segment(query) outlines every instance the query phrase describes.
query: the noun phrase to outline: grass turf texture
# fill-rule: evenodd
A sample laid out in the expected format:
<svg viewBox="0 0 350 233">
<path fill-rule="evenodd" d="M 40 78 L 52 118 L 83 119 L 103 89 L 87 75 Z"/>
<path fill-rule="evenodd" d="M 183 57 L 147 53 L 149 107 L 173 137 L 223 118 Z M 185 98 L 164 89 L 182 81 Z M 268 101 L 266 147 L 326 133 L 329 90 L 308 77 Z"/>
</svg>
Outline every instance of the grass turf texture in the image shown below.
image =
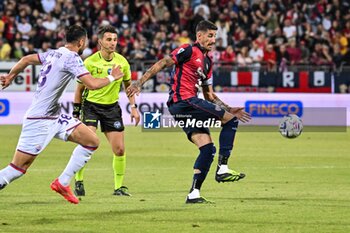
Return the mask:
<svg viewBox="0 0 350 233">
<path fill-rule="evenodd" d="M 188 142 L 184 133 L 157 133 L 141 132 L 140 128 L 126 127 L 127 172 L 124 183 L 129 187 L 132 198 L 113 196 L 112 155 L 105 137 L 100 133 L 101 145 L 89 163 L 85 175 L 85 185 L 87 196 L 83 197 L 79 205 L 72 205 L 49 189 L 49 185 L 63 170 L 74 147 L 74 143 L 65 143 L 55 139 L 36 160 L 25 176 L 15 181 L 0 192 L 0 232 L 165 232 L 328 232 L 350 232 L 350 159 L 349 148 L 350 132 L 344 133 L 303 133 L 299 138 L 290 140 L 284 138 L 277 132 L 242 132 L 237 135 L 233 158 L 229 159 L 231 167 L 248 175 L 245 179 L 236 183 L 215 183 L 214 174 L 217 156 L 202 189 L 202 195 L 217 203 L 210 205 L 188 205 L 184 203 L 192 178 L 192 166 L 198 152 L 196 148 Z M 20 131 L 20 126 L 0 126 L 0 168 L 4 167 L 11 161 Z M 213 137 L 217 145 L 218 135 L 215 131 Z"/>
</svg>

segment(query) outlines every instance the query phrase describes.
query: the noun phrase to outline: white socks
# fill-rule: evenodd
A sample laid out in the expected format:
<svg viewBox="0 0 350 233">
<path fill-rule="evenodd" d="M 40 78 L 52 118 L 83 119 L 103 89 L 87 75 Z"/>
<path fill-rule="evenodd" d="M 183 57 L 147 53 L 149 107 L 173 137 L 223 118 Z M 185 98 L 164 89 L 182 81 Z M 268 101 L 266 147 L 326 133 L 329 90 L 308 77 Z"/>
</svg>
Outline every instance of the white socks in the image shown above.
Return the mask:
<svg viewBox="0 0 350 233">
<path fill-rule="evenodd" d="M 74 150 L 70 159 L 65 169 L 58 179 L 60 184 L 64 186 L 68 186 L 70 183 L 71 179 L 74 175 L 77 172 L 89 161 L 94 150 L 87 149 L 80 145 L 78 145 Z"/>
<path fill-rule="evenodd" d="M 218 175 L 229 172 L 229 170 L 228 165 L 219 165 L 219 171 L 218 169 L 217 174 L 220 174 Z"/>
<path fill-rule="evenodd" d="M 191 193 L 188 194 L 188 198 L 190 199 L 199 198 L 200 196 L 200 194 L 199 189 L 193 189 Z"/>
<path fill-rule="evenodd" d="M 25 172 L 25 170 L 21 171 L 15 168 L 14 167 L 16 166 L 11 164 L 4 168 L 5 169 L 0 170 L 0 187 L 8 184 L 14 180 L 22 176 Z"/>
</svg>

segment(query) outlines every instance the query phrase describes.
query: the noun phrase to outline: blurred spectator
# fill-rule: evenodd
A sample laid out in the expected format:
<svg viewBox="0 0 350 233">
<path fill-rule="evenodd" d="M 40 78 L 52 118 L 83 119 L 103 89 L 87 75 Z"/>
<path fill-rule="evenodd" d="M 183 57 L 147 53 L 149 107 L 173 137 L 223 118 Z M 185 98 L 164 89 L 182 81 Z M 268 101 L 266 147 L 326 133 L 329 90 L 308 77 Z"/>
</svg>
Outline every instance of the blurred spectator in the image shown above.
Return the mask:
<svg viewBox="0 0 350 233">
<path fill-rule="evenodd" d="M 216 39 L 216 49 L 221 52 L 224 51 L 225 51 L 226 47 L 223 46 L 223 42 L 222 37 L 221 39 L 220 37 Z"/>
<path fill-rule="evenodd" d="M 17 29 L 15 22 L 15 17 L 12 15 L 10 15 L 5 17 L 5 25 L 4 36 L 10 44 L 12 43 L 15 37 L 15 36 Z"/>
<path fill-rule="evenodd" d="M 6 39 L 4 38 L 0 38 L 0 60 L 9 60 L 10 58 L 11 50 L 11 46 L 8 44 Z"/>
<path fill-rule="evenodd" d="M 156 19 L 153 12 L 153 8 L 150 2 L 149 1 L 145 1 L 142 7 L 141 8 L 141 17 L 145 19 L 146 18 L 148 22 L 149 23 L 153 22 L 152 23 L 156 22 Z"/>
<path fill-rule="evenodd" d="M 192 8 L 191 8 L 189 0 L 184 0 L 181 5 L 179 9 L 178 7 L 177 13 L 179 14 L 180 25 L 181 29 L 192 29 L 189 27 L 189 23 L 192 18 L 194 14 Z"/>
<path fill-rule="evenodd" d="M 164 15 L 168 10 L 167 6 L 165 6 L 164 1 L 165 0 L 158 0 L 158 2 L 155 8 L 154 9 L 154 13 L 155 17 L 158 22 L 164 19 Z"/>
<path fill-rule="evenodd" d="M 329 52 L 329 47 L 326 45 L 322 45 L 321 43 L 317 43 L 315 46 L 314 52 L 312 54 L 310 59 L 313 64 L 318 65 L 328 65 L 332 64 L 332 58 Z"/>
<path fill-rule="evenodd" d="M 243 28 L 247 26 L 248 26 L 247 30 L 249 27 L 249 25 L 251 25 L 253 21 L 252 16 L 252 11 L 250 6 L 248 0 L 242 0 L 239 9 L 239 25 L 243 27 Z"/>
<path fill-rule="evenodd" d="M 260 48 L 263 50 L 264 50 L 268 42 L 268 41 L 264 33 L 260 33 L 258 37 L 255 41 L 255 42 L 258 46 Z"/>
<path fill-rule="evenodd" d="M 253 59 L 249 56 L 248 51 L 248 47 L 245 46 L 241 48 L 240 52 L 237 57 L 238 66 L 248 66 L 253 63 Z"/>
<path fill-rule="evenodd" d="M 41 0 L 42 7 L 45 12 L 46 13 L 50 13 L 55 8 L 56 2 L 55 0 Z"/>
<path fill-rule="evenodd" d="M 324 16 L 326 17 L 323 17 L 322 23 L 324 30 L 328 30 L 327 31 L 331 29 L 332 26 L 331 15 L 327 14 L 327 15 Z"/>
<path fill-rule="evenodd" d="M 216 23 L 217 28 L 218 26 L 217 34 L 217 38 L 221 38 L 222 40 L 222 46 L 225 47 L 228 45 L 228 38 L 229 24 L 226 20 L 224 15 L 220 15 L 219 18 L 219 19 Z"/>
<path fill-rule="evenodd" d="M 53 19 L 51 15 L 52 14 L 48 14 L 47 16 L 46 14 L 46 18 L 44 22 L 43 20 L 42 26 L 46 29 L 49 30 L 54 31 L 56 30 L 58 25 L 57 24 Z"/>
<path fill-rule="evenodd" d="M 20 32 L 22 34 L 22 38 L 25 39 L 29 39 L 29 33 L 32 29 L 32 25 L 28 23 L 27 18 L 23 17 L 22 17 L 20 22 L 17 24 L 17 28 L 18 32 Z"/>
<path fill-rule="evenodd" d="M 188 31 L 184 30 L 181 32 L 181 34 L 178 39 L 180 45 L 185 44 L 191 43 L 191 39 L 190 39 Z"/>
<path fill-rule="evenodd" d="M 276 71 L 276 67 L 277 61 L 276 52 L 275 52 L 272 44 L 269 44 L 266 46 L 266 50 L 264 50 L 264 54 L 263 61 L 266 63 L 268 71 Z"/>
<path fill-rule="evenodd" d="M 5 23 L 2 19 L 2 15 L 3 15 L 1 11 L 0 14 L 0 37 L 4 36 L 3 35 L 3 34 L 5 27 Z"/>
<path fill-rule="evenodd" d="M 258 3 L 254 3 L 252 7 L 254 12 L 253 15 L 254 16 L 253 18 L 256 24 L 266 25 L 267 22 L 269 17 L 268 10 L 266 6 L 266 2 L 264 1 L 258 1 Z"/>
<path fill-rule="evenodd" d="M 249 39 L 253 41 L 257 39 L 260 33 L 258 30 L 258 25 L 255 23 L 254 22 L 251 26 L 250 30 L 248 31 L 247 36 Z"/>
<path fill-rule="evenodd" d="M 297 30 L 296 32 L 296 26 L 292 24 L 291 20 L 290 19 L 286 19 L 284 23 L 283 32 L 287 39 L 294 38 L 296 37 Z"/>
<path fill-rule="evenodd" d="M 77 11 L 75 6 L 74 5 L 72 0 L 66 0 L 68 1 L 64 1 L 64 6 L 63 4 L 62 12 L 64 19 L 69 20 L 67 21 L 71 23 L 69 24 L 74 24 L 74 20 L 73 20 L 76 15 L 77 15 Z M 104 3 L 100 3 L 105 1 L 94 1 L 94 5 L 98 6 L 102 6 L 100 5 Z M 96 8 L 95 6 L 95 10 L 100 9 L 100 11 L 104 9 L 105 8 Z"/>
<path fill-rule="evenodd" d="M 199 5 L 194 8 L 194 14 L 196 14 L 200 11 L 203 11 L 203 14 L 202 15 L 205 20 L 208 20 L 210 17 L 210 10 L 208 6 L 208 1 L 206 0 L 202 0 L 200 5 Z"/>
<path fill-rule="evenodd" d="M 21 41 L 20 40 L 16 40 L 14 43 L 14 45 L 11 51 L 11 53 L 10 58 L 13 59 L 19 60 L 20 59 L 24 56 L 25 53 L 21 45 Z"/>
<path fill-rule="evenodd" d="M 264 54 L 263 50 L 258 46 L 258 44 L 254 41 L 252 42 L 253 46 L 249 51 L 249 57 L 251 57 L 253 61 L 254 66 L 256 67 L 260 67 L 260 64 L 263 59 L 264 55 Z"/>
<path fill-rule="evenodd" d="M 349 48 L 348 47 L 349 44 L 348 39 L 345 35 L 344 37 L 344 33 L 340 31 L 337 31 L 335 35 L 335 43 L 339 44 L 340 48 L 340 53 L 343 55 L 345 55 L 347 52 Z"/>
<path fill-rule="evenodd" d="M 286 47 L 285 45 L 281 45 L 277 51 L 276 53 L 277 61 L 278 71 L 282 72 L 287 71 L 287 67 L 290 63 L 290 56 L 286 49 Z"/>
<path fill-rule="evenodd" d="M 239 38 L 237 43 L 236 46 L 236 50 L 241 50 L 241 48 L 245 47 L 249 48 L 251 44 L 251 41 L 248 37 L 247 39 L 247 35 L 246 32 L 242 30 L 239 34 Z"/>
<path fill-rule="evenodd" d="M 108 7 L 108 12 L 107 17 L 108 21 L 112 26 L 116 27 L 118 24 L 117 25 L 119 18 L 118 20 L 118 16 L 115 11 L 115 8 L 111 7 L 109 9 Z"/>
<path fill-rule="evenodd" d="M 343 34 L 348 40 L 349 42 L 350 38 L 350 21 L 347 21 L 343 30 Z"/>
<path fill-rule="evenodd" d="M 101 10 L 100 12 L 99 10 L 99 14 L 97 20 L 99 25 L 104 24 L 104 25 L 108 25 L 109 23 L 106 11 L 105 10 Z"/>
<path fill-rule="evenodd" d="M 130 58 L 136 60 L 141 60 L 145 59 L 146 53 L 146 51 L 142 44 L 137 40 L 135 40 L 134 45 L 134 47 L 130 54 Z"/>
<path fill-rule="evenodd" d="M 344 61 L 343 55 L 340 52 L 340 48 L 339 44 L 334 44 L 333 47 L 333 53 L 332 60 L 336 67 L 341 67 L 341 66 Z"/>
<path fill-rule="evenodd" d="M 300 62 L 305 64 L 309 62 L 310 54 L 310 50 L 306 44 L 306 42 L 302 40 L 300 43 L 299 48 L 300 46 L 301 54 L 301 58 Z"/>
<path fill-rule="evenodd" d="M 89 0 L 89 4 L 91 8 L 92 7 L 98 10 L 102 10 L 106 9 L 107 5 L 107 1 L 105 0 Z M 69 0 L 67 1 L 71 1 L 73 0 Z"/>
<path fill-rule="evenodd" d="M 34 46 L 31 42 L 30 44 L 29 41 L 25 39 L 23 39 L 22 42 L 22 46 L 24 53 L 24 55 L 27 55 L 36 53 L 35 49 L 34 51 Z"/>
<path fill-rule="evenodd" d="M 278 15 L 277 6 L 275 2 L 269 3 L 270 5 L 270 7 L 267 14 L 266 29 L 266 31 L 267 35 L 271 35 L 279 25 L 278 20 Z"/>
<path fill-rule="evenodd" d="M 232 46 L 230 45 L 228 45 L 225 51 L 221 52 L 220 58 L 219 60 L 220 62 L 231 63 L 235 62 L 235 60 L 236 56 Z"/>
<path fill-rule="evenodd" d="M 50 50 L 50 45 L 49 41 L 43 41 L 41 48 L 38 50 L 38 53 L 42 53 L 46 52 Z"/>
<path fill-rule="evenodd" d="M 296 41 L 295 39 L 291 39 L 287 48 L 287 51 L 290 57 L 290 64 L 293 65 L 300 63 L 302 58 L 302 52 L 300 48 L 296 46 Z"/>
<path fill-rule="evenodd" d="M 270 38 L 269 43 L 273 44 L 275 47 L 276 48 L 287 43 L 288 40 L 287 39 L 285 35 L 283 35 L 281 29 L 278 27 L 277 27 L 274 32 Z"/>
<path fill-rule="evenodd" d="M 231 9 L 227 7 L 223 8 L 220 8 L 218 4 L 218 0 L 208 0 L 209 3 L 208 4 L 210 11 L 210 15 L 209 20 L 213 22 L 216 22 L 219 18 L 219 16 L 224 15 L 226 20 L 228 21 L 228 17 L 230 10 Z"/>
<path fill-rule="evenodd" d="M 205 16 L 205 12 L 203 7 L 199 7 L 201 8 L 198 8 L 198 10 L 194 15 L 190 23 L 191 25 L 190 33 L 191 35 L 191 39 L 194 40 L 195 40 L 195 28 L 197 24 L 201 21 L 205 19 L 204 16 Z"/>
<path fill-rule="evenodd" d="M 118 23 L 118 27 L 120 27 L 124 29 L 130 28 L 132 24 L 133 19 L 130 14 L 129 11 L 129 7 L 130 6 L 127 5 L 123 6 L 122 11 L 118 18 L 119 18 Z"/>
</svg>

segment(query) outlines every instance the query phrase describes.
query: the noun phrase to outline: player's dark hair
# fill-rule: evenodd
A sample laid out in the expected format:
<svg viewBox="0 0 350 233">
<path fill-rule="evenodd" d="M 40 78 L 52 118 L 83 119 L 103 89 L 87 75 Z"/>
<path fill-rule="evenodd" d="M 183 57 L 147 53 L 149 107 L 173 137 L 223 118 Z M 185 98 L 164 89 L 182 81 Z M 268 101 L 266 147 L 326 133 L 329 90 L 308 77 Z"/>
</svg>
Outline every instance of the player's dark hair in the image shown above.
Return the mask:
<svg viewBox="0 0 350 233">
<path fill-rule="evenodd" d="M 78 25 L 71 25 L 66 31 L 66 42 L 69 43 L 76 42 L 83 38 L 87 36 L 87 31 L 82 27 Z"/>
<path fill-rule="evenodd" d="M 113 26 L 109 25 L 103 25 L 105 26 L 100 26 L 98 29 L 98 38 L 100 38 L 101 39 L 106 32 L 113 33 L 117 34 L 117 32 L 115 28 Z"/>
<path fill-rule="evenodd" d="M 210 21 L 206 20 L 203 20 L 199 22 L 196 27 L 196 33 L 200 31 L 207 32 L 205 31 L 212 30 L 216 30 L 218 29 L 216 25 Z"/>
</svg>

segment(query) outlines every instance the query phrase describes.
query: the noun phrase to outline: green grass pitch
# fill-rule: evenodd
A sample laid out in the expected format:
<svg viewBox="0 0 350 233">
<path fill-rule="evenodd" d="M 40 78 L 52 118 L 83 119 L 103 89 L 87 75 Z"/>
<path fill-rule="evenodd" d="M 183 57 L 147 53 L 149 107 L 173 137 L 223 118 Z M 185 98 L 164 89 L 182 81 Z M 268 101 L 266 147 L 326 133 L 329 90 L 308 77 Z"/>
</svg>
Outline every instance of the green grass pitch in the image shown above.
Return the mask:
<svg viewBox="0 0 350 233">
<path fill-rule="evenodd" d="M 221 232 L 350 232 L 350 132 L 327 133 L 323 132 L 311 133 L 305 132 L 297 139 L 285 139 L 276 132 L 238 132 L 233 155 L 230 161 L 230 167 L 247 174 L 246 178 L 236 183 L 215 183 L 214 174 L 217 156 L 202 188 L 202 195 L 216 203 L 211 205 L 188 205 L 184 203 L 192 178 L 192 166 L 198 152 L 196 148 L 188 142 L 184 133 L 159 133 L 141 132 L 140 128 L 126 127 L 127 170 L 125 182 L 133 196 L 130 198 L 113 196 L 112 155 L 106 140 L 101 133 L 101 145 L 89 163 L 85 175 L 85 184 L 87 196 L 82 199 L 79 205 L 72 205 L 49 189 L 49 185 L 63 170 L 75 145 L 54 140 L 36 160 L 25 176 L 15 181 L 0 192 L 0 232 L 150 232 Z M 0 168 L 4 167 L 11 161 L 21 129 L 20 126 L 0 126 Z M 218 133 L 214 132 L 213 137 L 218 146 Z"/>
</svg>

